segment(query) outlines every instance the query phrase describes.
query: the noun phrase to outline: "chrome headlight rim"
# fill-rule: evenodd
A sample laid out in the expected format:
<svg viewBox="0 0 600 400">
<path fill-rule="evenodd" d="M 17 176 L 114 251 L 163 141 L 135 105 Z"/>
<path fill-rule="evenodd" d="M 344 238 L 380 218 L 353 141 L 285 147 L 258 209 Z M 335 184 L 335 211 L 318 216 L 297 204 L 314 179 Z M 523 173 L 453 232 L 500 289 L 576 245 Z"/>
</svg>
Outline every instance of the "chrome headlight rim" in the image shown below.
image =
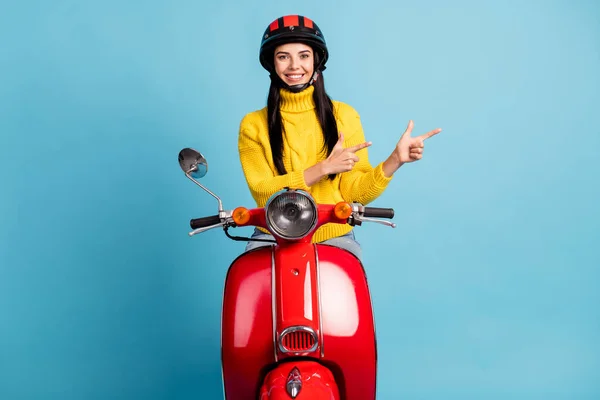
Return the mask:
<svg viewBox="0 0 600 400">
<path fill-rule="evenodd" d="M 286 240 L 300 240 L 311 234 L 315 228 L 318 222 L 318 207 L 313 197 L 306 191 L 298 189 L 282 189 L 271 196 L 266 203 L 264 208 L 265 210 L 265 219 L 268 229 L 273 235 Z M 290 194 L 301 195 L 307 199 L 311 207 L 313 212 L 311 223 L 304 234 L 295 236 L 286 235 L 275 225 L 271 221 L 269 217 L 270 206 L 281 197 Z"/>
</svg>

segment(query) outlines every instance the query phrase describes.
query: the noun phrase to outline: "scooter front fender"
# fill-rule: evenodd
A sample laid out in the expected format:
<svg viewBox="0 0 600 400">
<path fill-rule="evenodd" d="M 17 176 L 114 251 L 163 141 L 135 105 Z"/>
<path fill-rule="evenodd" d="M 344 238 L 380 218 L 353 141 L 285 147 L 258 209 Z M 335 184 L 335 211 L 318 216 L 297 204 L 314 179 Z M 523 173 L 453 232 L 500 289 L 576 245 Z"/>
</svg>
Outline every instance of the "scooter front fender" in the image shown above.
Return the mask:
<svg viewBox="0 0 600 400">
<path fill-rule="evenodd" d="M 292 399 L 301 400 L 340 400 L 339 391 L 334 377 L 331 371 L 323 365 L 315 361 L 291 361 L 282 363 L 272 370 L 266 375 L 262 386 L 260 392 L 259 400 L 288 400 Z"/>
</svg>

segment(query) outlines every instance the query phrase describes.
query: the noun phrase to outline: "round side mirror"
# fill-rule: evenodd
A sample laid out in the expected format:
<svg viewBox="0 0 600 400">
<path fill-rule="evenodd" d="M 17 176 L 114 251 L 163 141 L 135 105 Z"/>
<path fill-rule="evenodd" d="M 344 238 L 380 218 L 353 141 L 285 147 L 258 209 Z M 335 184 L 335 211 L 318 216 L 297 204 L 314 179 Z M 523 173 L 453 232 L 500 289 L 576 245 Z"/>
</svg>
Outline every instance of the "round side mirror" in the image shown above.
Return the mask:
<svg viewBox="0 0 600 400">
<path fill-rule="evenodd" d="M 207 162 L 203 155 L 197 151 L 191 148 L 185 148 L 180 151 L 178 158 L 179 164 L 182 170 L 187 174 L 196 179 L 202 178 L 206 175 L 208 167 Z"/>
</svg>

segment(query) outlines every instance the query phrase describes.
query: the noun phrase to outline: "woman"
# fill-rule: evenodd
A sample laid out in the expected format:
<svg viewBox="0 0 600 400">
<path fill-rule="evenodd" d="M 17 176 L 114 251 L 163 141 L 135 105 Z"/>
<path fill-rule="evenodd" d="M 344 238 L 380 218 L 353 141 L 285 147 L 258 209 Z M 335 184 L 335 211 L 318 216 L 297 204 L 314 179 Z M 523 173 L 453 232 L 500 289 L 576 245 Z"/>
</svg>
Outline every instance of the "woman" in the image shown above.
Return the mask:
<svg viewBox="0 0 600 400">
<path fill-rule="evenodd" d="M 366 205 L 374 200 L 386 189 L 394 174 L 403 164 L 421 159 L 423 154 L 424 140 L 440 132 L 436 129 L 418 137 L 410 137 L 413 126 L 412 120 L 390 156 L 374 167 L 369 162 L 367 149 L 372 142 L 366 142 L 358 113 L 350 106 L 342 102 L 331 100 L 325 90 L 323 74 L 329 54 L 323 34 L 315 23 L 305 16 L 289 15 L 277 19 L 268 26 L 262 38 L 259 58 L 262 65 L 270 74 L 271 82 L 266 108 L 247 114 L 241 121 L 238 145 L 241 164 L 248 186 L 258 207 L 263 207 L 271 195 L 286 187 L 309 191 L 317 203 L 334 204 L 340 201 L 358 202 Z M 326 224 L 315 232 L 313 241 L 345 248 L 360 258 L 361 252 L 350 225 Z M 272 238 L 268 232 L 257 228 L 252 238 Z M 249 242 L 245 251 L 269 244 L 265 242 Z"/>
</svg>

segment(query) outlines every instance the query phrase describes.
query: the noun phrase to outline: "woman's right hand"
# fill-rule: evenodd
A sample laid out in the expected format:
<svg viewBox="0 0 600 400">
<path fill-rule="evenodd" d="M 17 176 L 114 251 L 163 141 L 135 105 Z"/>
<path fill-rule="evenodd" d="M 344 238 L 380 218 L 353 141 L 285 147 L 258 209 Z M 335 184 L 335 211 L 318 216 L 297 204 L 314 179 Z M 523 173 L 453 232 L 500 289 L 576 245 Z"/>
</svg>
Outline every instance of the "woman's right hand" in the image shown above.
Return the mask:
<svg viewBox="0 0 600 400">
<path fill-rule="evenodd" d="M 335 174 L 351 171 L 356 163 L 360 160 L 355 153 L 360 150 L 365 148 L 371 146 L 372 142 L 365 142 L 348 148 L 344 148 L 344 135 L 340 131 L 339 139 L 328 158 L 322 162 L 323 171 L 324 175 Z"/>
<path fill-rule="evenodd" d="M 351 171 L 354 167 L 355 163 L 359 161 L 358 157 L 355 153 L 359 150 L 371 146 L 372 142 L 367 142 L 348 148 L 344 148 L 344 135 L 340 132 L 339 138 L 328 158 L 308 168 L 304 172 L 304 177 L 306 185 L 310 187 L 315 184 L 323 178 L 331 174 L 336 174 Z"/>
</svg>

